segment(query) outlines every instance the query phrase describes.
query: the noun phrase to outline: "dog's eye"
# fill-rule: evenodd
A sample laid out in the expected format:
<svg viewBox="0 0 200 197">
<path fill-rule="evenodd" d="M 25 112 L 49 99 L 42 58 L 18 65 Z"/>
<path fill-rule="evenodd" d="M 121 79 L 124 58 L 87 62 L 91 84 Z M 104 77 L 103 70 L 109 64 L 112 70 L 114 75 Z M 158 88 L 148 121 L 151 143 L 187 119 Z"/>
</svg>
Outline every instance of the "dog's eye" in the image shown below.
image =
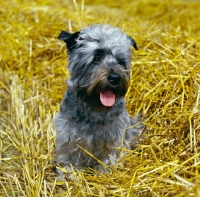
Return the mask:
<svg viewBox="0 0 200 197">
<path fill-rule="evenodd" d="M 102 56 L 97 55 L 93 58 L 93 62 L 100 62 L 102 58 Z"/>
<path fill-rule="evenodd" d="M 124 60 L 118 60 L 118 62 L 117 60 L 118 64 L 124 67 L 126 67 L 126 64 Z"/>
<path fill-rule="evenodd" d="M 104 51 L 101 49 L 97 49 L 95 52 L 93 60 L 93 62 L 96 62 L 97 63 L 101 61 L 104 56 Z"/>
</svg>

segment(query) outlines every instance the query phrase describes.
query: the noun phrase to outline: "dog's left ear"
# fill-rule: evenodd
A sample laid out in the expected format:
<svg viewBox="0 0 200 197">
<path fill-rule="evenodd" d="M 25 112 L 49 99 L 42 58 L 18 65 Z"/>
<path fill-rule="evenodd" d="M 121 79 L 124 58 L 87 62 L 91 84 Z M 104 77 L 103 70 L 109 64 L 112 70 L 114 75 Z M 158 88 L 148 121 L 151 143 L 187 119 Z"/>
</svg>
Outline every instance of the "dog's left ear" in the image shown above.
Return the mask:
<svg viewBox="0 0 200 197">
<path fill-rule="evenodd" d="M 132 45 L 137 51 L 138 49 L 137 45 L 134 39 L 129 36 L 128 37 L 131 41 L 132 43 Z"/>
<path fill-rule="evenodd" d="M 72 34 L 65 31 L 61 31 L 61 32 L 58 38 L 59 40 L 63 40 L 67 45 L 68 52 L 72 52 L 76 47 L 77 42 L 76 40 L 78 37 L 80 33 L 81 32 L 76 32 Z"/>
</svg>

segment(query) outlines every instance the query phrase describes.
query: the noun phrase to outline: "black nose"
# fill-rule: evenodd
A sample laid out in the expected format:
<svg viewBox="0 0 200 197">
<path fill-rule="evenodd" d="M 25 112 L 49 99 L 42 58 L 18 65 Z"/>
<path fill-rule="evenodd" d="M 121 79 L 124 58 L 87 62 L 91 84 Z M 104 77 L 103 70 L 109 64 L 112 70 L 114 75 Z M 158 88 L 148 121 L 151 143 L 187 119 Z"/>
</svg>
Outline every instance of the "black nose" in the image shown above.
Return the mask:
<svg viewBox="0 0 200 197">
<path fill-rule="evenodd" d="M 118 85 L 120 83 L 121 77 L 119 74 L 113 73 L 109 75 L 108 78 L 109 82 L 113 85 Z"/>
</svg>

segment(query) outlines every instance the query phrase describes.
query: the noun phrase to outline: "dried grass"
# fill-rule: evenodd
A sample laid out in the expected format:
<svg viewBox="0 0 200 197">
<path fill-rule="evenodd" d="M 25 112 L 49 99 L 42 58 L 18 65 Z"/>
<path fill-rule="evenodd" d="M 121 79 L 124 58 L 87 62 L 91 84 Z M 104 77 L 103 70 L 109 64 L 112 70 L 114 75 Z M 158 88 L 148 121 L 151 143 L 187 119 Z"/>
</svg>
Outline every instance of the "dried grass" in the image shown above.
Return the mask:
<svg viewBox="0 0 200 197">
<path fill-rule="evenodd" d="M 95 196 L 124 196 L 128 197 L 145 196 L 200 196 L 200 92 L 200 1 L 157 1 L 150 0 L 122 1 L 102 0 L 100 4 L 97 0 L 81 2 L 58 0 L 31 1 L 25 0 L 1 0 L 0 7 L 0 114 L 0 196 L 58 197 L 63 196 L 76 197 Z M 74 181 L 68 180 L 66 182 L 58 179 L 52 170 L 54 157 L 55 131 L 52 123 L 52 119 L 58 109 L 62 97 L 66 88 L 65 81 L 68 77 L 68 73 L 65 68 L 66 62 L 65 44 L 56 39 L 61 30 L 75 31 L 94 23 L 108 23 L 119 27 L 129 35 L 135 38 L 139 47 L 139 51 L 133 51 L 132 75 L 131 86 L 127 95 L 127 107 L 131 115 L 135 115 L 140 111 L 144 111 L 146 128 L 145 139 L 137 149 L 131 151 L 125 150 L 127 154 L 122 160 L 124 164 L 120 166 L 115 166 L 112 172 L 104 174 L 79 172 L 74 175 Z"/>
</svg>

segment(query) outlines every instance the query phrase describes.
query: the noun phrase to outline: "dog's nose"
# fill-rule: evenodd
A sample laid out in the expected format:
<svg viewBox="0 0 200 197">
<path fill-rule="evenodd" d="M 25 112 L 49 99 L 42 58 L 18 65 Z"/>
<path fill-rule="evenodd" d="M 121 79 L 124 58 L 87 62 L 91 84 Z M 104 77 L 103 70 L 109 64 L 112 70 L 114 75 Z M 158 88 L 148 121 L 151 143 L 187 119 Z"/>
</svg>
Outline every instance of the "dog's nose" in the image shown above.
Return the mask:
<svg viewBox="0 0 200 197">
<path fill-rule="evenodd" d="M 118 85 L 121 79 L 121 76 L 119 74 L 113 73 L 109 75 L 108 78 L 109 82 L 113 85 Z"/>
</svg>

